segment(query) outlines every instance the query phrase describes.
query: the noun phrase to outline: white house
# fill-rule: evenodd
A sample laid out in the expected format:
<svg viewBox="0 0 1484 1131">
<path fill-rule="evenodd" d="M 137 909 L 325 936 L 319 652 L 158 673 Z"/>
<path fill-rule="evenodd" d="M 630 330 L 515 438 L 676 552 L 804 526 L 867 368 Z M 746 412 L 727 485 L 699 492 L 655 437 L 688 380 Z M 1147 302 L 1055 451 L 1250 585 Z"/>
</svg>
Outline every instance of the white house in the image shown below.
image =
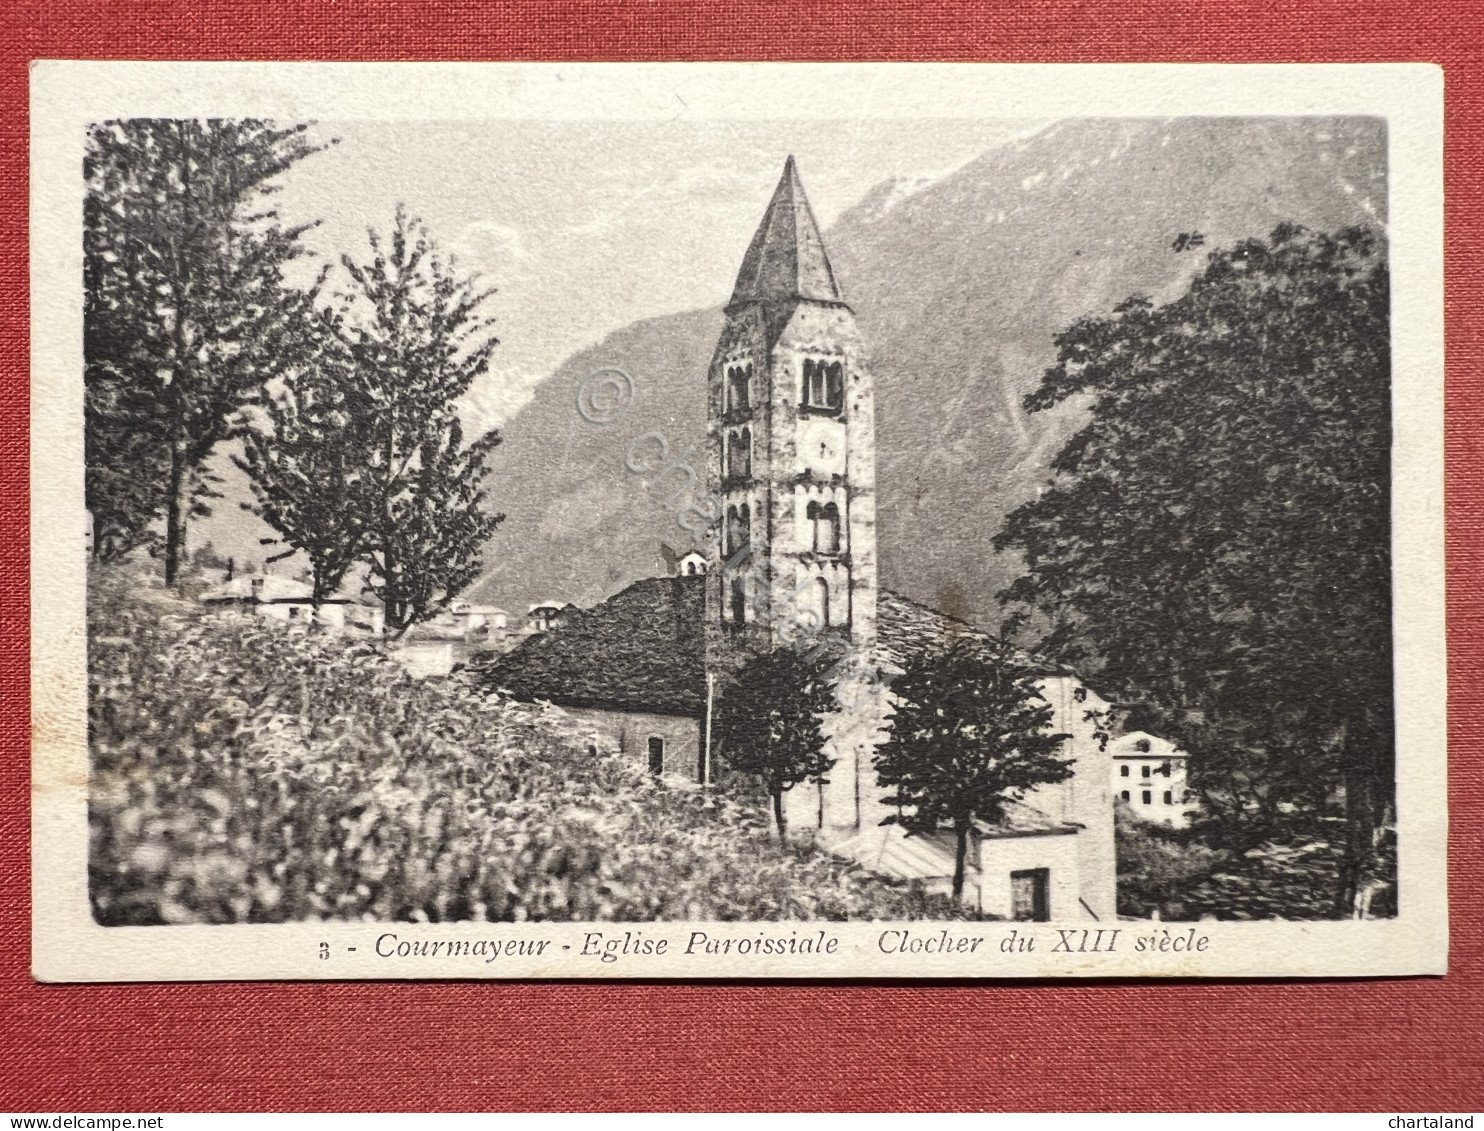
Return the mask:
<svg viewBox="0 0 1484 1131">
<path fill-rule="evenodd" d="M 289 578 L 268 574 L 255 573 L 240 575 L 206 590 L 200 597 L 202 603 L 216 610 L 235 610 L 273 620 L 307 625 L 312 622 L 334 628 L 350 628 L 376 635 L 384 631 L 383 613 L 380 608 L 364 605 L 345 597 L 328 598 L 320 603 L 317 618 L 309 585 Z"/>
<path fill-rule="evenodd" d="M 485 628 L 495 631 L 502 631 L 508 628 L 508 612 L 502 608 L 490 605 L 475 604 L 465 600 L 455 600 L 450 605 L 449 612 L 464 625 L 467 632 Z"/>
<path fill-rule="evenodd" d="M 417 627 L 417 637 L 444 640 L 461 640 L 471 644 L 488 642 L 497 643 L 503 639 L 508 629 L 509 615 L 504 609 L 490 605 L 481 605 L 460 599 L 452 602 L 427 622 Z"/>
<path fill-rule="evenodd" d="M 1196 807 L 1190 800 L 1187 782 L 1187 755 L 1168 740 L 1140 731 L 1124 735 L 1111 741 L 1108 746 L 1111 770 L 1111 787 L 1114 796 L 1127 804 L 1132 814 L 1140 819 L 1177 828 L 1187 827 Z"/>
<path fill-rule="evenodd" d="M 428 620 L 412 627 L 391 652 L 415 677 L 446 675 L 476 652 L 502 650 L 512 645 L 508 612 L 496 606 L 475 604 L 458 598 Z"/>
</svg>

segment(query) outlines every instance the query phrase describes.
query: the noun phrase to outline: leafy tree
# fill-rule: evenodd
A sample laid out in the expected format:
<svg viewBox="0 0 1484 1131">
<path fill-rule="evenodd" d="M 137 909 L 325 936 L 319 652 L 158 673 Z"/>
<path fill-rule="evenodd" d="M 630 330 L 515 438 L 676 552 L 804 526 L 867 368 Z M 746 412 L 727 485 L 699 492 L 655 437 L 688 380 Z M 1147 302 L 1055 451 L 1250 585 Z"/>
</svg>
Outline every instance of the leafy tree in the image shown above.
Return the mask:
<svg viewBox="0 0 1484 1131">
<path fill-rule="evenodd" d="M 279 380 L 256 402 L 261 419 L 243 433 L 243 454 L 234 461 L 249 476 L 256 503 L 242 505 L 265 519 L 288 549 L 268 559 L 272 562 L 301 550 L 310 561 L 313 606 L 333 596 L 365 548 L 376 510 L 367 460 L 373 445 L 372 423 L 360 409 L 350 372 L 350 360 L 332 313 L 315 307 L 312 293 L 300 298 L 292 333 L 285 333 Z"/>
<path fill-rule="evenodd" d="M 1348 850 L 1335 895 L 1336 913 L 1348 914 L 1393 795 L 1389 531 L 1389 294 L 1385 253 L 1375 233 L 1355 228 L 1324 235 L 1282 224 L 1270 236 L 1212 253 L 1185 295 L 1162 307 L 1133 297 L 1109 316 L 1081 319 L 1057 337 L 1058 359 L 1025 404 L 1042 411 L 1076 396 L 1091 400 L 1091 418 L 1053 460 L 1055 478 L 1040 497 L 1012 512 L 994 545 L 1023 552 L 1026 571 L 1002 595 L 1014 610 L 1006 627 L 1038 636 L 1040 649 L 1074 665 L 1124 703 L 1130 725 L 1167 734 L 1193 753 L 1193 781 L 1224 844 L 1251 847 L 1307 815 L 1342 804 Z"/>
<path fill-rule="evenodd" d="M 320 148 L 308 141 L 304 124 L 281 128 L 259 120 L 128 119 L 100 123 L 89 131 L 84 167 L 87 190 L 84 207 L 86 491 L 95 526 L 95 552 L 107 559 L 151 539 L 151 524 L 163 514 L 165 583 L 174 584 L 183 560 L 186 523 L 213 493 L 202 466 L 218 442 L 228 434 L 243 395 L 262 384 L 273 371 L 274 341 L 283 306 L 282 269 L 303 251 L 298 239 L 309 225 L 284 227 L 264 200 L 285 170 Z"/>
<path fill-rule="evenodd" d="M 486 369 L 497 342 L 484 304 L 494 292 L 438 254 L 424 224 L 399 205 L 388 240 L 370 231 L 370 261 L 341 260 L 352 282 L 344 312 L 355 409 L 367 431 L 367 469 L 373 513 L 366 517 L 372 591 L 382 600 L 388 627 L 399 632 L 434 615 L 480 574 L 482 548 L 504 518 L 485 509 L 487 458 L 501 439 L 493 430 L 465 445 L 455 403 Z"/>
<path fill-rule="evenodd" d="M 152 545 L 158 541 L 151 524 L 164 510 L 170 474 L 170 449 L 152 400 L 124 380 L 117 380 L 95 367 L 89 359 L 85 391 L 85 499 L 93 520 L 93 554 L 104 562 L 120 558 L 141 545 Z"/>
<path fill-rule="evenodd" d="M 834 708 L 834 695 L 823 664 L 812 662 L 789 646 L 751 658 L 740 670 L 717 704 L 712 726 L 720 754 L 734 770 L 757 777 L 770 796 L 780 842 L 786 840 L 787 827 L 782 804 L 783 793 L 801 782 L 822 780 L 834 762 L 823 753 L 825 741 L 821 719 Z"/>
<path fill-rule="evenodd" d="M 1036 670 L 1021 656 L 1006 646 L 973 638 L 960 638 L 940 653 L 930 654 L 915 662 L 891 684 L 891 695 L 900 702 L 893 714 L 890 736 L 877 750 L 875 762 L 879 783 L 894 791 L 884 801 L 900 809 L 881 823 L 901 825 L 910 835 L 952 830 L 956 843 L 952 892 L 955 903 L 961 900 L 969 835 L 976 821 L 998 822 L 1007 801 L 1017 800 L 1039 785 L 1063 781 L 1072 775 L 1072 763 L 1056 755 L 1068 735 L 1049 731 L 1054 710 L 1039 693 Z"/>
</svg>

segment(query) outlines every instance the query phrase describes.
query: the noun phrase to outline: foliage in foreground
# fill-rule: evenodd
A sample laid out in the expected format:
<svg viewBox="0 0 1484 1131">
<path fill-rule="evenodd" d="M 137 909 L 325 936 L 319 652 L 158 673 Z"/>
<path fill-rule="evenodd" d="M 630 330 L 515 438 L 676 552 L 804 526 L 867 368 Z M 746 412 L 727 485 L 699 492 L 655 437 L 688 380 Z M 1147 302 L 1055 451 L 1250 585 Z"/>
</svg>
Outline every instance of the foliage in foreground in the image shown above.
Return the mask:
<svg viewBox="0 0 1484 1131">
<path fill-rule="evenodd" d="M 104 924 L 271 922 L 321 918 L 415 920 L 559 920 L 943 918 L 958 914 L 941 901 L 873 877 L 825 854 L 773 845 L 764 813 L 723 797 L 707 809 L 700 794 L 666 788 L 612 751 L 589 752 L 589 736 L 561 712 L 487 696 L 458 679 L 415 682 L 373 644 L 344 637 L 307 635 L 257 619 L 226 620 L 200 616 L 190 604 L 155 592 L 132 595 L 117 575 L 94 586 L 90 602 L 90 724 L 92 759 L 90 889 L 95 917 Z"/>
<path fill-rule="evenodd" d="M 1245 850 L 1215 848 L 1204 842 L 1202 829 L 1173 830 L 1140 820 L 1120 801 L 1116 819 L 1119 915 L 1141 918 L 1158 915 L 1163 920 L 1251 920 L 1280 919 L 1296 921 L 1334 918 L 1331 895 L 1344 867 L 1344 824 L 1342 818 L 1320 818 L 1300 823 L 1288 836 L 1267 841 Z M 1395 872 L 1366 874 L 1359 913 L 1369 919 L 1396 915 Z M 1394 859 L 1394 845 L 1377 847 L 1379 858 Z"/>
</svg>

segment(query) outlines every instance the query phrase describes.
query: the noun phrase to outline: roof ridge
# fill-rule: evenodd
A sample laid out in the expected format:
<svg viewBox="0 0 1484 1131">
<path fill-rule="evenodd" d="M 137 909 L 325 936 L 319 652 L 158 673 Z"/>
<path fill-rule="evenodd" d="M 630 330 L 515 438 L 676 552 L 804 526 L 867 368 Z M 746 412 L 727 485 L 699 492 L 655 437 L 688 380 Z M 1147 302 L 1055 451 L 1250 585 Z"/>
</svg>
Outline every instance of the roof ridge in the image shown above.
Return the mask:
<svg viewBox="0 0 1484 1131">
<path fill-rule="evenodd" d="M 993 640 L 1000 641 L 999 637 L 978 628 L 970 622 L 914 599 L 906 596 L 893 589 L 881 587 L 879 593 L 890 597 L 941 618 L 945 621 L 964 627 L 972 633 Z"/>
</svg>

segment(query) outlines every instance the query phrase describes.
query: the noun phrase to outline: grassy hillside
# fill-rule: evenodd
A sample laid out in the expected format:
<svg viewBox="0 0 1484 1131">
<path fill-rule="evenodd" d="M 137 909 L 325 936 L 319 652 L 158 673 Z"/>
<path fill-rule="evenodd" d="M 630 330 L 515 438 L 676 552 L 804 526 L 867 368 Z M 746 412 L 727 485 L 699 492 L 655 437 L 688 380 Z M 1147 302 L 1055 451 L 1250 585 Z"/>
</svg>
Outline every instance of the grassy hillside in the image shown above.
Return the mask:
<svg viewBox="0 0 1484 1131">
<path fill-rule="evenodd" d="M 325 918 L 428 921 L 493 920 L 815 919 L 945 917 L 950 909 L 818 852 L 782 849 L 769 840 L 766 815 L 730 798 L 706 809 L 699 794 L 664 787 L 610 750 L 589 751 L 590 738 L 562 713 L 489 696 L 457 678 L 415 682 L 371 642 L 312 636 L 257 619 L 206 617 L 190 603 L 136 587 L 118 573 L 95 578 L 90 599 L 90 725 L 92 757 L 90 890 L 95 917 L 103 924 L 271 922 Z"/>
</svg>

